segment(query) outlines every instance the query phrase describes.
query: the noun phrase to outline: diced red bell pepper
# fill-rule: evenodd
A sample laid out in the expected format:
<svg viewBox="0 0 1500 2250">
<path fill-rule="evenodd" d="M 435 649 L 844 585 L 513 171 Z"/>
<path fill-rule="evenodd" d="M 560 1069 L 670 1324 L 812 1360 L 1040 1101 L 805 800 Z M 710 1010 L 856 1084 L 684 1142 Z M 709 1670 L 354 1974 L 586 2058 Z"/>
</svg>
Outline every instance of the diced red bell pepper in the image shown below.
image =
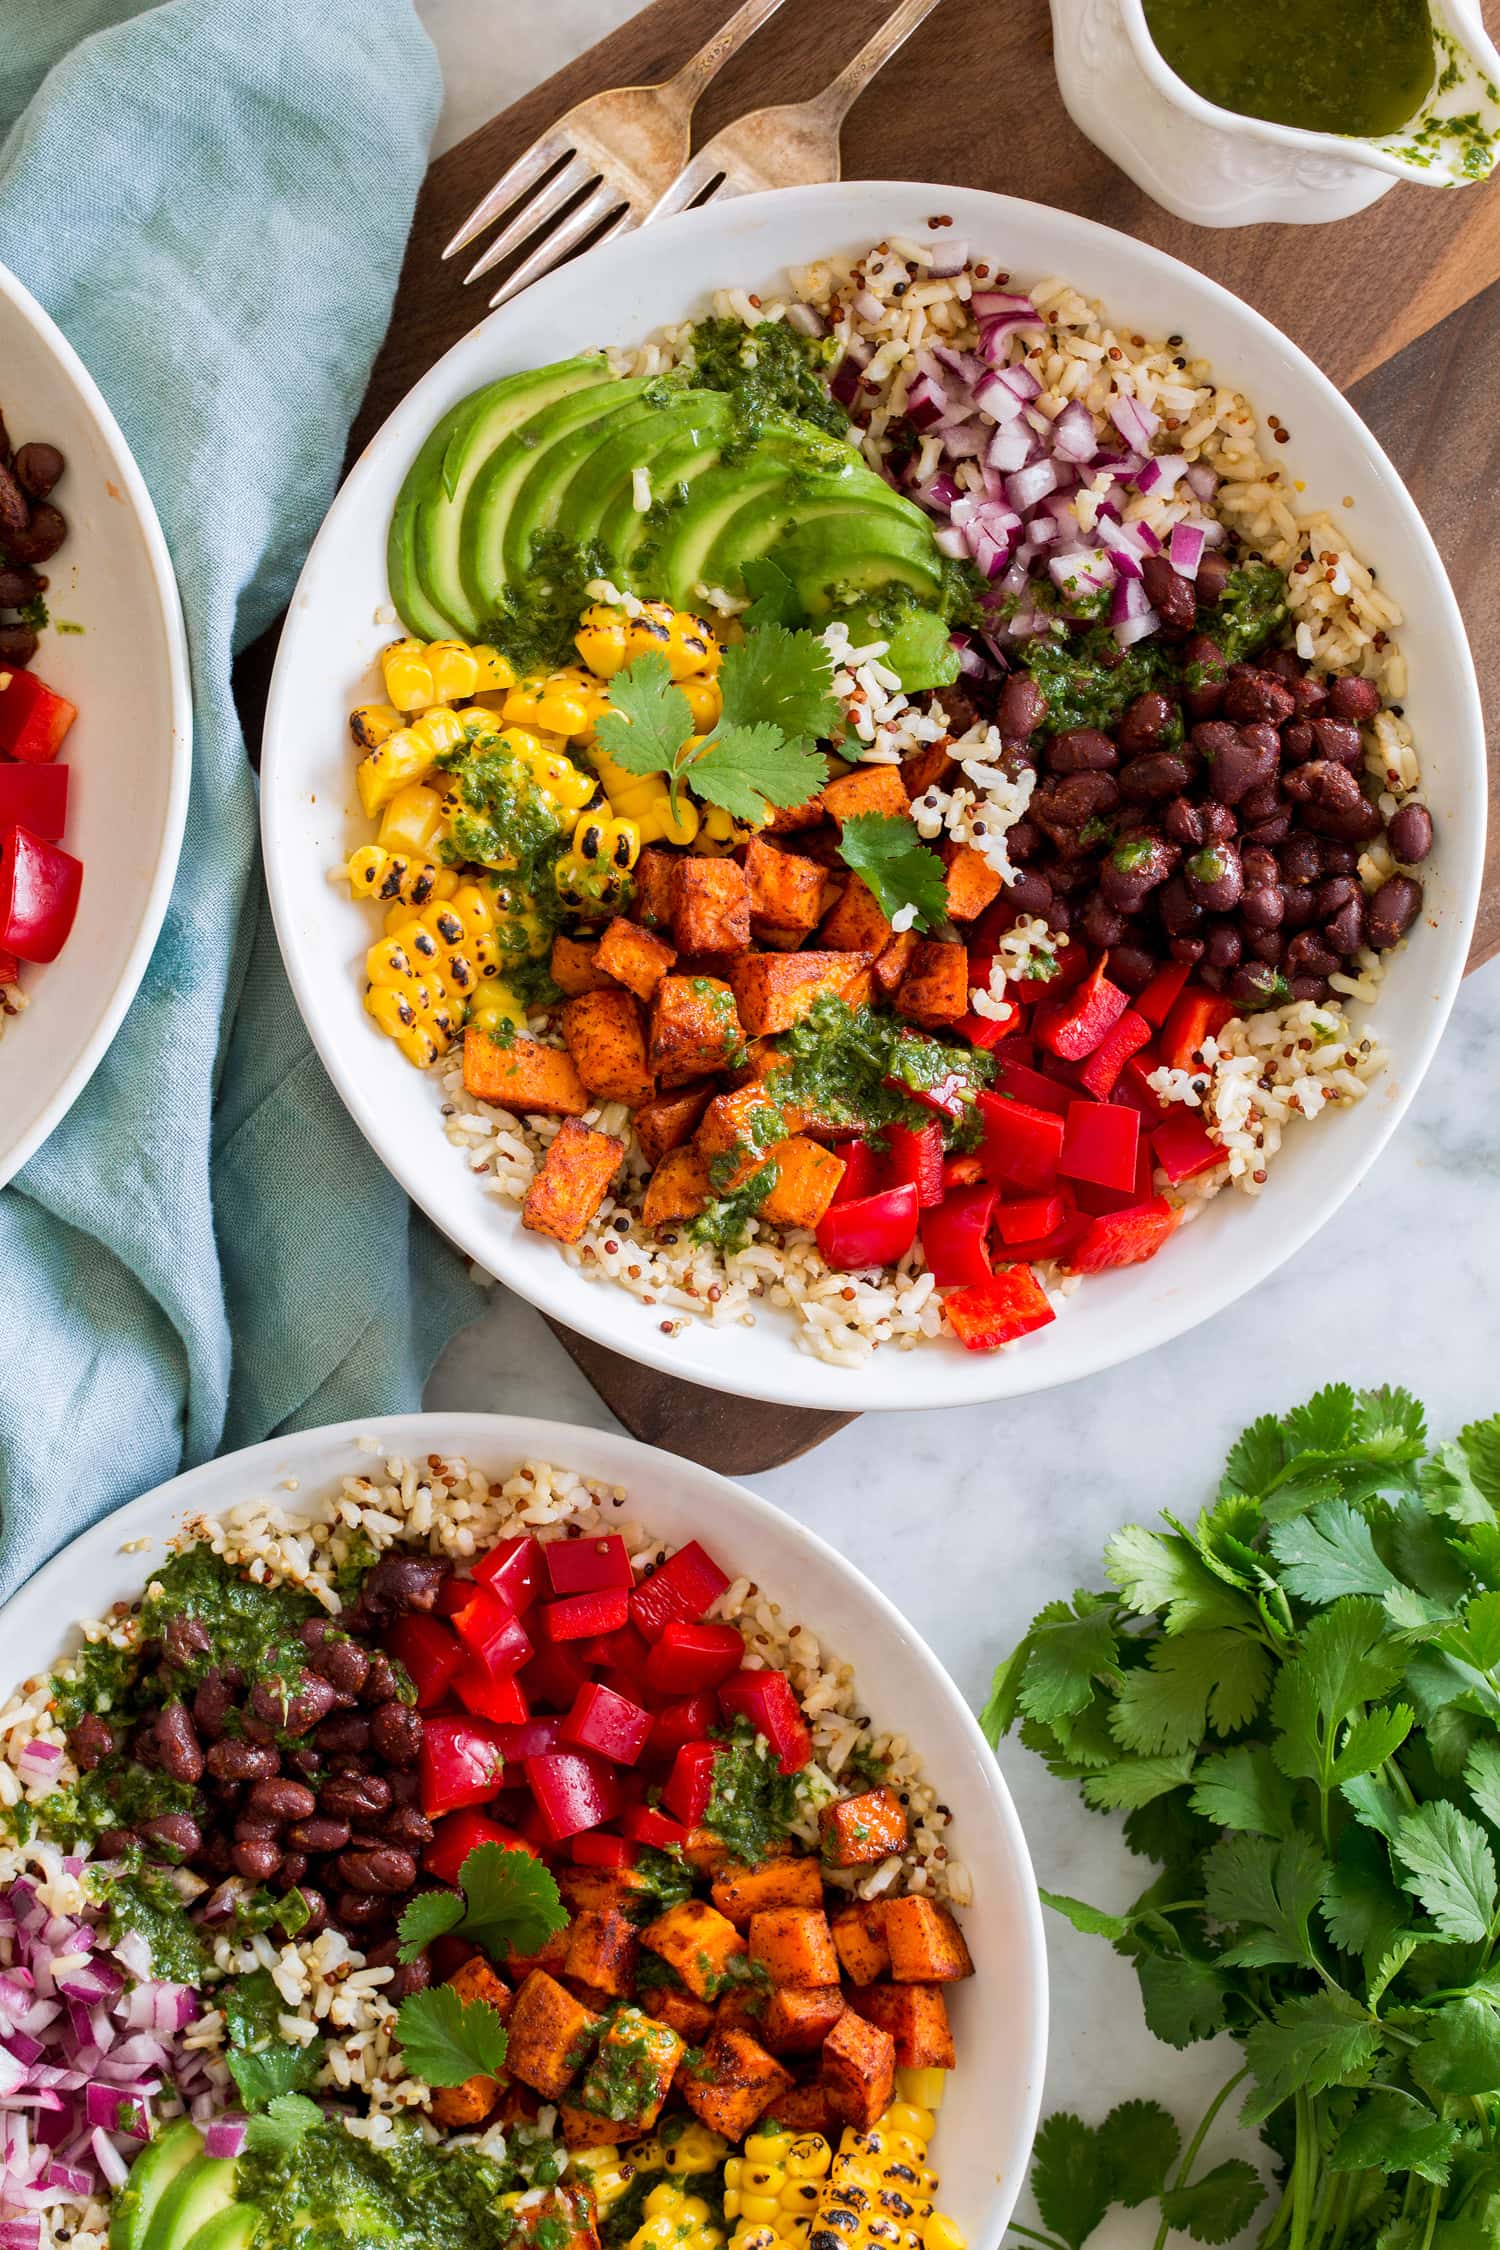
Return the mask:
<svg viewBox="0 0 1500 2250">
<path fill-rule="evenodd" d="M 582 1751 L 565 1750 L 526 1759 L 526 1778 L 551 1841 L 555 1843 L 614 1820 L 622 1809 L 618 1782 L 603 1760 Z"/>
<path fill-rule="evenodd" d="M 1150 1199 L 1154 1192 L 1154 1168 L 1149 1140 L 1142 1135 L 1138 1147 L 1135 1168 L 1129 1185 L 1122 1189 L 1107 1187 L 1097 1183 L 1077 1182 L 1074 1188 L 1079 1209 L 1091 1217 L 1115 1212 Z"/>
<path fill-rule="evenodd" d="M 1092 1220 L 1088 1231 L 1068 1260 L 1071 1270 L 1080 1273 L 1091 1273 L 1142 1262 L 1154 1256 L 1179 1225 L 1181 1214 L 1160 1197 L 1152 1201 Z"/>
<path fill-rule="evenodd" d="M 633 1625 L 628 1622 L 623 1628 L 597 1635 L 576 1644 L 576 1652 L 582 1661 L 596 1668 L 643 1673 L 650 1646 Z"/>
<path fill-rule="evenodd" d="M 779 1670 L 746 1668 L 733 1676 L 718 1690 L 721 1710 L 729 1721 L 740 1715 L 746 1716 L 769 1745 L 784 1775 L 798 1772 L 809 1763 L 812 1755 L 812 1737 L 789 1677 Z"/>
<path fill-rule="evenodd" d="M 995 1215 L 995 1223 L 1001 1239 L 1008 1247 L 1045 1237 L 1062 1224 L 1069 1206 L 1063 1193 L 1056 1191 L 1003 1202 Z"/>
<path fill-rule="evenodd" d="M 1143 990 L 1135 996 L 1131 1006 L 1158 1030 L 1164 1025 L 1173 1006 L 1189 980 L 1191 970 L 1188 964 L 1172 961 L 1157 970 Z"/>
<path fill-rule="evenodd" d="M 424 1870 L 442 1882 L 457 1886 L 461 1869 L 470 1852 L 482 1844 L 493 1843 L 509 1850 L 522 1850 L 535 1857 L 533 1849 L 517 1832 L 473 1810 L 462 1810 L 437 1823 L 432 1842 L 424 1850 L 422 1860 Z"/>
<path fill-rule="evenodd" d="M 20 975 L 20 963 L 16 956 L 8 952 L 0 951 L 0 987 L 12 986 L 18 983 Z"/>
<path fill-rule="evenodd" d="M 420 1759 L 420 1782 L 423 1813 L 432 1821 L 451 1811 L 490 1800 L 500 1791 L 503 1772 L 502 1729 L 495 1723 L 479 1717 L 431 1715 L 425 1718 Z"/>
<path fill-rule="evenodd" d="M 835 1203 L 861 1199 L 874 1190 L 879 1171 L 879 1164 L 874 1150 L 868 1142 L 861 1140 L 838 1141 L 834 1151 L 844 1163 L 844 1171 L 835 1190 L 833 1199 Z"/>
<path fill-rule="evenodd" d="M 1009 1056 L 1002 1056 L 996 1066 L 994 1092 L 1031 1107 L 1054 1111 L 1060 1116 L 1065 1112 L 1070 1096 L 1057 1081 L 1043 1072 Z"/>
<path fill-rule="evenodd" d="M 718 1724 L 720 1715 L 716 1694 L 705 1690 L 665 1705 L 654 1715 L 650 1743 L 651 1755 L 671 1759 L 684 1744 L 700 1739 Z"/>
<path fill-rule="evenodd" d="M 550 1753 L 561 1746 L 563 1718 L 556 1714 L 534 1714 L 520 1723 L 502 1725 L 496 1738 L 509 1767 L 520 1766 L 527 1758 Z"/>
<path fill-rule="evenodd" d="M 884 1186 L 895 1187 L 908 1183 L 915 1186 L 920 1210 L 936 1207 L 942 1200 L 943 1143 L 941 1126 L 935 1121 L 916 1128 L 893 1122 L 887 1129 L 888 1152 L 884 1168 Z"/>
<path fill-rule="evenodd" d="M 983 1052 L 991 1051 L 1020 1027 L 1020 1013 L 1013 1005 L 1011 1015 L 1002 1019 L 982 1015 L 974 1011 L 967 1012 L 953 1027 L 954 1034 L 973 1048 Z"/>
<path fill-rule="evenodd" d="M 729 1577 L 699 1543 L 693 1539 L 679 1549 L 633 1589 L 629 1604 L 631 1619 L 648 1642 L 656 1642 L 671 1619 L 699 1621 L 731 1584 Z"/>
<path fill-rule="evenodd" d="M 661 1850 L 670 1850 L 686 1844 L 691 1833 L 690 1827 L 646 1805 L 628 1807 L 621 1819 L 621 1829 L 626 1838 L 638 1844 Z"/>
<path fill-rule="evenodd" d="M 974 1152 L 960 1152 L 944 1158 L 943 1171 L 943 1181 L 945 1193 L 957 1188 L 969 1187 L 979 1184 L 984 1175 L 982 1161 Z"/>
<path fill-rule="evenodd" d="M 560 1711 L 570 1708 L 579 1687 L 589 1676 L 588 1668 L 578 1651 L 578 1643 L 542 1641 L 520 1675 L 521 1684 L 532 1705 Z"/>
<path fill-rule="evenodd" d="M 1099 1101 L 1109 1099 L 1127 1062 L 1151 1042 L 1153 1028 L 1136 1009 L 1127 1008 L 1096 1050 L 1083 1065 L 1079 1073 L 1081 1085 Z"/>
<path fill-rule="evenodd" d="M 1038 1005 L 1033 1021 L 1033 1033 L 1039 1045 L 1065 1061 L 1078 1061 L 1092 1054 L 1128 1007 L 1128 994 L 1108 980 L 1106 953 L 1075 992 Z"/>
<path fill-rule="evenodd" d="M 570 1540 L 556 1540 L 543 1543 L 542 1554 L 553 1594 L 567 1596 L 608 1589 L 629 1588 L 634 1580 L 624 1539 L 617 1533 Z"/>
<path fill-rule="evenodd" d="M 1058 1171 L 1070 1179 L 1092 1182 L 1107 1188 L 1130 1189 L 1135 1177 L 1141 1127 L 1140 1115 L 1128 1106 L 1091 1102 L 1074 1102 L 1068 1110 Z"/>
<path fill-rule="evenodd" d="M 896 1265 L 915 1241 L 919 1212 L 918 1189 L 910 1182 L 848 1203 L 833 1203 L 815 1228 L 817 1244 L 829 1266 L 844 1271 Z"/>
<path fill-rule="evenodd" d="M 0 831 L 19 825 L 45 841 L 59 843 L 65 831 L 69 770 L 66 765 L 0 765 Z"/>
<path fill-rule="evenodd" d="M 738 1628 L 730 1624 L 671 1620 L 646 1659 L 645 1684 L 657 1695 L 684 1697 L 715 1688 L 744 1662 L 744 1640 Z"/>
<path fill-rule="evenodd" d="M 1212 1138 L 1197 1115 L 1180 1107 L 1150 1132 L 1150 1143 L 1156 1162 L 1174 1185 L 1210 1169 L 1224 1161 L 1226 1154 L 1224 1147 Z"/>
<path fill-rule="evenodd" d="M 1165 1103 L 1149 1082 L 1150 1074 L 1160 1066 L 1150 1053 L 1128 1061 L 1111 1098 L 1114 1102 L 1135 1108 L 1150 1128 L 1170 1112 L 1172 1105 Z"/>
<path fill-rule="evenodd" d="M 1028 1265 L 1013 1265 L 994 1275 L 985 1283 L 949 1294 L 943 1300 L 943 1314 L 967 1350 L 975 1351 L 994 1350 L 1051 1322 L 1056 1316 L 1049 1300 Z"/>
<path fill-rule="evenodd" d="M 920 1228 L 924 1257 L 937 1285 L 944 1288 L 967 1285 L 988 1279 L 991 1269 L 987 1246 L 987 1234 L 999 1191 L 991 1184 L 952 1190 L 939 1207 L 924 1214 Z"/>
<path fill-rule="evenodd" d="M 579 1690 L 574 1706 L 562 1722 L 562 1740 L 623 1765 L 633 1765 L 644 1749 L 652 1729 L 652 1715 L 633 1701 L 598 1683 L 588 1683 Z"/>
<path fill-rule="evenodd" d="M 629 1621 L 631 1596 L 624 1587 L 574 1595 L 544 1603 L 535 1613 L 544 1637 L 554 1642 L 577 1641 L 617 1630 Z"/>
<path fill-rule="evenodd" d="M 1206 1039 L 1214 1035 L 1238 1012 L 1234 1004 L 1213 993 L 1190 987 L 1183 991 L 1168 1015 L 1156 1044 L 1162 1066 L 1173 1069 L 1189 1069 Z"/>
<path fill-rule="evenodd" d="M 0 750 L 25 763 L 38 764 L 51 762 L 77 715 L 76 706 L 49 688 L 32 672 L 0 668 Z"/>
<path fill-rule="evenodd" d="M 0 831 L 0 949 L 32 963 L 48 963 L 57 957 L 71 930 L 77 912 L 84 871 L 81 861 L 20 825 Z"/>
<path fill-rule="evenodd" d="M 887 1075 L 883 1083 L 890 1089 L 905 1096 L 939 1116 L 954 1119 L 960 1117 L 972 1096 L 972 1080 L 962 1071 L 950 1071 L 931 1083 L 914 1083 L 897 1073 Z"/>
<path fill-rule="evenodd" d="M 707 1740 L 684 1744 L 677 1752 L 670 1775 L 662 1791 L 662 1803 L 669 1813 L 691 1830 L 701 1825 L 710 1799 L 713 1767 L 721 1746 Z"/>
<path fill-rule="evenodd" d="M 460 1701 L 470 1713 L 505 1724 L 516 1724 L 525 1721 L 529 1715 L 527 1700 L 515 1676 L 493 1673 L 480 1659 L 471 1656 L 461 1663 L 453 1679 L 453 1689 Z"/>
<path fill-rule="evenodd" d="M 986 1092 L 977 1097 L 984 1126 L 984 1138 L 979 1152 L 988 1178 L 1002 1188 L 1048 1189 L 1055 1181 L 1063 1143 L 1063 1119 L 1057 1112 Z"/>
<path fill-rule="evenodd" d="M 501 1540 L 474 1563 L 472 1575 L 505 1599 L 517 1614 L 522 1614 L 544 1589 L 545 1577 L 540 1544 L 528 1535 Z"/>
<path fill-rule="evenodd" d="M 577 1833 L 569 1844 L 570 1857 L 576 1864 L 597 1867 L 612 1871 L 620 1871 L 633 1865 L 638 1855 L 638 1846 L 621 1835 L 600 1829 Z"/>
<path fill-rule="evenodd" d="M 1007 1246 L 1006 1255 L 1018 1263 L 1035 1264 L 1051 1261 L 1066 1264 L 1070 1252 L 1083 1237 L 1091 1223 L 1089 1216 L 1071 1207 L 1058 1226 L 1045 1236 Z"/>
<path fill-rule="evenodd" d="M 442 1703 L 464 1659 L 464 1648 L 453 1632 L 438 1619 L 414 1610 L 395 1617 L 384 1636 L 387 1651 L 400 1663 L 411 1679 L 416 1692 L 418 1708 L 425 1711 Z"/>
<path fill-rule="evenodd" d="M 485 1668 L 498 1678 L 515 1674 L 531 1657 L 534 1645 L 520 1620 L 502 1597 L 478 1581 L 468 1581 L 465 1601 L 451 1613 L 452 1628 L 463 1643 Z"/>
</svg>

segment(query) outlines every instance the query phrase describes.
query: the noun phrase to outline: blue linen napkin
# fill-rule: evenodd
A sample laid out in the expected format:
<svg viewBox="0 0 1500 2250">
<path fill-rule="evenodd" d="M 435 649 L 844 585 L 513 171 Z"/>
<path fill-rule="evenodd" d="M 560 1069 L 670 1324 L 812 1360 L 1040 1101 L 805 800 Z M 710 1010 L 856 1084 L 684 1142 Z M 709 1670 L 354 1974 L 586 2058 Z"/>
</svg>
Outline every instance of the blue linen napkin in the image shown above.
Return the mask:
<svg viewBox="0 0 1500 2250">
<path fill-rule="evenodd" d="M 194 775 L 186 841 L 169 915 L 140 994 L 87 1093 L 0 1201 L 0 1598 L 83 1526 L 181 1468 L 284 1429 L 414 1406 L 437 1350 L 480 1306 L 462 1263 L 412 1210 L 348 1118 L 310 1048 L 280 965 L 259 867 L 255 787 L 231 695 L 231 658 L 276 617 L 335 488 L 347 431 L 385 327 L 440 94 L 435 57 L 406 0 L 4 0 L 0 95 L 0 255 L 48 308 L 90 368 L 124 428 L 160 514 L 183 595 L 195 685 Z"/>
</svg>

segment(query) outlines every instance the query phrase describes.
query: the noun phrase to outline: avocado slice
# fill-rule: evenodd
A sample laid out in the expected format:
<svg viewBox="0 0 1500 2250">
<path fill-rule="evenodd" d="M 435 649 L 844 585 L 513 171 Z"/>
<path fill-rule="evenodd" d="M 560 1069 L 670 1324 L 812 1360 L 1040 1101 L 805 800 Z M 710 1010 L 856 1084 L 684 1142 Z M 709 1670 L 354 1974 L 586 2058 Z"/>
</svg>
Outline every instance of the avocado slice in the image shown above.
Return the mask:
<svg viewBox="0 0 1500 2250">
<path fill-rule="evenodd" d="M 402 486 L 392 518 L 387 545 L 387 569 L 392 598 L 408 630 L 424 640 L 452 637 L 458 629 L 455 620 L 435 605 L 424 586 L 418 568 L 416 551 L 419 520 L 428 494 L 435 486 L 451 432 L 461 412 L 457 409 L 439 421 L 420 450 Z"/>
<path fill-rule="evenodd" d="M 644 467 L 651 479 L 653 499 L 671 491 L 684 464 L 708 453 L 716 457 L 730 423 L 729 402 L 720 394 L 700 391 L 681 394 L 668 405 L 646 409 L 642 418 L 602 444 L 587 476 L 574 478 L 555 517 L 554 528 L 561 537 L 582 546 L 599 537 L 606 518 L 616 506 L 635 514 L 634 471 Z"/>
<path fill-rule="evenodd" d="M 659 537 L 649 564 L 652 592 L 658 592 L 678 605 L 692 607 L 697 599 L 693 589 L 707 578 L 709 556 L 716 550 L 724 528 L 750 501 L 785 490 L 790 470 L 788 462 L 773 451 L 757 451 L 727 463 L 720 461 L 692 481 L 686 500 L 674 510 Z"/>
<path fill-rule="evenodd" d="M 553 528 L 571 490 L 592 485 L 602 451 L 622 443 L 628 445 L 643 421 L 649 420 L 652 410 L 639 393 L 602 410 L 598 419 L 587 421 L 553 444 L 541 446 L 516 487 L 507 512 L 501 547 L 505 579 L 513 584 L 525 574 L 536 533 Z"/>
<path fill-rule="evenodd" d="M 175 2176 L 157 2204 L 144 2238 L 143 2250 L 184 2250 L 200 2228 L 234 2203 L 237 2168 L 235 2160 L 210 2158 L 200 2152 Z"/>
<path fill-rule="evenodd" d="M 110 2250 L 141 2250 L 158 2204 L 175 2179 L 203 2151 L 203 2136 L 189 2119 L 180 2119 L 162 2129 L 134 2160 L 127 2181 L 114 2200 L 109 2233 Z"/>
<path fill-rule="evenodd" d="M 699 480 L 721 466 L 718 445 L 673 448 L 657 462 L 653 477 L 653 494 L 669 506 L 666 529 L 635 509 L 633 493 L 628 486 L 610 502 L 600 524 L 598 543 L 611 558 L 616 582 L 644 592 L 660 591 L 662 576 L 652 560 L 658 551 L 657 543 L 668 532 L 686 507 Z"/>
<path fill-rule="evenodd" d="M 262 2212 L 256 2205 L 235 2203 L 218 2212 L 204 2223 L 192 2236 L 184 2250 L 247 2250 L 261 2224 Z"/>
<path fill-rule="evenodd" d="M 935 609 L 912 607 L 893 618 L 882 619 L 868 609 L 854 607 L 842 616 L 856 648 L 881 639 L 888 644 L 881 662 L 896 674 L 904 690 L 911 692 L 950 685 L 959 677 L 959 660 L 947 620 Z"/>
</svg>

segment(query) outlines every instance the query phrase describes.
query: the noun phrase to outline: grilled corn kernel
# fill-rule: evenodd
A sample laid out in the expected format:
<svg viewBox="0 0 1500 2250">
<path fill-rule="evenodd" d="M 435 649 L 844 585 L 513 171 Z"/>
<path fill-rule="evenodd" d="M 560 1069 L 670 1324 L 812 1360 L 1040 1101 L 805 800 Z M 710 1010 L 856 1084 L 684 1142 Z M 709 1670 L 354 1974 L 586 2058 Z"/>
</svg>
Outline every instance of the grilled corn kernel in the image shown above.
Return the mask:
<svg viewBox="0 0 1500 2250">
<path fill-rule="evenodd" d="M 366 1003 L 374 1018 L 421 1067 L 449 1048 L 467 1018 L 469 1002 L 483 978 L 492 977 L 500 959 L 493 905 L 479 886 L 471 883 L 456 887 L 450 898 L 434 901 L 416 918 L 409 914 L 367 954 L 366 973 L 370 989 Z M 393 993 L 394 1000 L 373 1001 L 376 991 Z"/>
<path fill-rule="evenodd" d="M 897 2101 L 867 2134 L 846 2127 L 819 2196 L 807 2239 L 807 2250 L 964 2250 L 964 2240 L 952 2221 L 932 2209 L 938 2178 L 926 2161 L 928 2143 L 936 2123 L 932 2110 L 908 2101 Z"/>
<path fill-rule="evenodd" d="M 674 610 L 668 602 L 644 602 L 634 614 L 614 605 L 598 604 L 585 611 L 574 643 L 585 665 L 596 677 L 609 679 L 641 655 L 654 652 L 665 656 L 672 679 L 679 681 L 700 673 L 716 673 L 722 657 L 719 644 L 704 621 L 690 613 Z"/>
<path fill-rule="evenodd" d="M 967 2250 L 966 2238 L 952 2220 L 944 2214 L 934 2211 L 925 2222 L 922 2232 L 923 2250 Z"/>
<path fill-rule="evenodd" d="M 633 821 L 604 817 L 597 813 L 586 813 L 575 826 L 571 848 L 555 862 L 554 879 L 559 896 L 568 904 L 583 910 L 601 910 L 615 905 L 629 895 L 632 870 L 640 851 L 640 833 Z"/>
<path fill-rule="evenodd" d="M 357 706 L 350 714 L 350 729 L 355 743 L 362 749 L 375 749 L 404 723 L 401 713 L 388 703 Z"/>
<path fill-rule="evenodd" d="M 663 775 L 634 776 L 595 746 L 590 752 L 596 774 L 608 800 L 610 812 L 636 823 L 642 845 L 663 841 L 681 845 L 691 844 L 698 832 L 701 818 L 697 807 L 685 794 L 680 798 L 677 815 L 672 813 L 670 793 Z"/>
<path fill-rule="evenodd" d="M 602 2214 L 627 2193 L 641 2172 L 657 2168 L 656 2164 L 647 2162 L 641 2151 L 647 2144 L 634 2144 L 626 2157 L 617 2144 L 599 2144 L 571 2151 L 570 2166 L 581 2174 L 593 2193 L 597 2212 Z"/>
<path fill-rule="evenodd" d="M 500 975 L 486 975 L 481 977 L 474 989 L 467 1019 L 468 1024 L 479 1030 L 492 1033 L 505 1029 L 524 1030 L 526 1021 L 525 1008 L 512 989 Z"/>
<path fill-rule="evenodd" d="M 631 2239 L 631 2250 L 720 2250 L 725 2236 L 711 2223 L 708 2203 L 687 2193 L 671 2179 L 660 2183 L 644 2198 L 645 2221 Z"/>
<path fill-rule="evenodd" d="M 484 691 L 510 688 L 516 677 L 513 669 L 498 651 L 486 645 L 443 640 L 426 643 L 410 638 L 391 644 L 382 654 L 382 669 L 388 701 L 400 711 L 409 712 L 437 703 L 451 703 Z"/>
<path fill-rule="evenodd" d="M 388 737 L 361 759 L 355 774 L 363 809 L 371 819 L 393 800 L 398 792 L 423 780 L 442 751 L 452 748 L 465 739 L 464 719 L 459 713 L 442 706 L 433 706 Z"/>
<path fill-rule="evenodd" d="M 443 829 L 442 795 L 436 790 L 420 782 L 399 790 L 383 810 L 376 840 L 385 850 L 423 856 L 431 856 Z"/>
<path fill-rule="evenodd" d="M 747 841 L 753 832 L 764 825 L 763 819 L 749 822 L 738 820 L 721 807 L 706 806 L 702 809 L 700 825 L 692 848 L 701 856 L 727 856 Z"/>
<path fill-rule="evenodd" d="M 772 2131 L 751 2133 L 745 2141 L 743 2155 L 729 2158 L 724 2167 L 724 2211 L 739 2222 L 732 2236 L 729 2250 L 798 2250 L 819 2202 L 820 2184 L 833 2162 L 830 2144 L 820 2135 Z M 770 2244 L 753 2239 L 763 2233 L 770 2233 Z"/>
<path fill-rule="evenodd" d="M 706 674 L 687 677 L 677 682 L 687 700 L 696 732 L 705 733 L 716 724 L 722 713 L 723 703 L 722 693 L 716 678 Z"/>
<path fill-rule="evenodd" d="M 527 675 L 508 691 L 500 708 L 505 724 L 536 728 L 568 739 L 586 734 L 608 707 L 608 697 L 596 678 L 579 667 L 568 667 L 553 673 Z"/>
<path fill-rule="evenodd" d="M 942 2105 L 949 2073 L 943 2069 L 904 2067 L 896 2071 L 896 2088 L 898 2101 L 935 2114 Z"/>
<path fill-rule="evenodd" d="M 423 908 L 431 902 L 450 897 L 457 888 L 457 876 L 428 859 L 372 844 L 354 852 L 345 870 L 354 896 L 393 906 L 397 911 Z"/>
<path fill-rule="evenodd" d="M 671 2141 L 651 2144 L 661 2148 L 660 2161 L 669 2172 L 676 2174 L 695 2174 L 717 2169 L 731 2143 L 698 2121 L 687 2123 Z"/>
</svg>

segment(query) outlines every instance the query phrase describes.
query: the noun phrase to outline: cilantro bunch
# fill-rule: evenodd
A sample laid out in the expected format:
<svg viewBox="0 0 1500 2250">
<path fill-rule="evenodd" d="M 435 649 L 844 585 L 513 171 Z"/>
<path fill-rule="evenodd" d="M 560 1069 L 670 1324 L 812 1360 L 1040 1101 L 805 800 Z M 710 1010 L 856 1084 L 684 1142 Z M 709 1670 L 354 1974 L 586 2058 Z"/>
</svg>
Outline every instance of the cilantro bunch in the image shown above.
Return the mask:
<svg viewBox="0 0 1500 2250">
<path fill-rule="evenodd" d="M 1013 1729 L 1098 1812 L 1125 1814 L 1125 1841 L 1159 1872 L 1121 1913 L 1044 1892 L 1047 1904 L 1134 1962 L 1149 2028 L 1179 2049 L 1227 2030 L 1241 2043 L 1245 2065 L 1215 2097 L 1211 2115 L 1232 2093 L 1277 2160 L 1281 2201 L 1258 2239 L 1297 2250 L 1496 2250 L 1500 2229 L 1500 1415 L 1429 1451 L 1421 1406 L 1405 1392 L 1331 1386 L 1284 1418 L 1263 1417 L 1234 1446 L 1216 1500 L 1193 1520 L 1120 1531 L 1103 1558 L 1109 1589 L 1050 1604 L 998 1672 L 983 1722 L 992 1742 Z M 1162 2199 L 1158 2246 L 1175 2226 L 1204 2242 L 1224 2242 L 1250 2221 L 1259 2193 L 1242 2160 L 1191 2179 L 1206 2120 L 1177 2171 L 1176 2128 L 1152 2105 L 1131 2128 L 1054 2117 L 1039 2137 L 1034 2185 L 1050 2243 L 1077 2248 L 1112 2204 Z"/>
<path fill-rule="evenodd" d="M 457 1936 L 503 1965 L 510 1953 L 529 1955 L 541 1950 L 551 1933 L 567 1926 L 568 1915 L 551 1872 L 526 1851 L 486 1841 L 468 1852 L 459 1871 L 459 1889 L 437 1889 L 414 1896 L 399 1918 L 399 1958 L 404 1964 L 415 1960 L 441 1935 Z M 397 2012 L 396 2031 L 411 2069 L 431 2086 L 458 2086 L 474 2075 L 495 2075 L 504 2065 L 508 2038 L 497 2010 L 485 1999 L 466 2001 L 449 1984 L 409 1994 Z"/>
</svg>

